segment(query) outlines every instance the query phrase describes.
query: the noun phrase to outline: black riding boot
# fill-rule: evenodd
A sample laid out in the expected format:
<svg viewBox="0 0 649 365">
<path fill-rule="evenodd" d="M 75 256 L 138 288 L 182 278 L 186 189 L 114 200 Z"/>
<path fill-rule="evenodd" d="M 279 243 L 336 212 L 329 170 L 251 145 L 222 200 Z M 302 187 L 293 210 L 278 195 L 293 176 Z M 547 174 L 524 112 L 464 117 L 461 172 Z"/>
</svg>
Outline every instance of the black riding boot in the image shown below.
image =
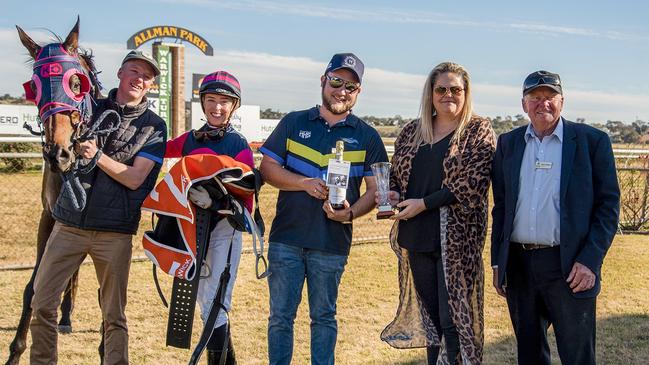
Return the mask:
<svg viewBox="0 0 649 365">
<path fill-rule="evenodd" d="M 223 353 L 222 351 L 217 351 L 207 350 L 207 358 L 208 360 L 207 365 L 220 365 L 221 357 Z M 237 365 L 234 353 L 234 348 L 230 347 L 227 352 L 225 361 L 225 365 Z"/>
<path fill-rule="evenodd" d="M 222 326 L 214 329 L 207 345 L 208 365 L 219 365 L 222 356 L 225 356 L 225 365 L 237 365 L 233 346 L 230 334 L 226 325 Z M 224 344 L 226 337 L 228 342 L 224 349 Z"/>
</svg>

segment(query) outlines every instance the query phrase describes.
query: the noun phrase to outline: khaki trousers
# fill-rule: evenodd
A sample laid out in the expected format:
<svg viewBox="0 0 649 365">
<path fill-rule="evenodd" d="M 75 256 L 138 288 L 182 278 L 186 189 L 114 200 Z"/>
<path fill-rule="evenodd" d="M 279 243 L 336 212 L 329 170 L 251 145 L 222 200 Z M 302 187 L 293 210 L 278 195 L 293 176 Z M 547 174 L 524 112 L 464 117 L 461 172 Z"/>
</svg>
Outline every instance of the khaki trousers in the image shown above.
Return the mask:
<svg viewBox="0 0 649 365">
<path fill-rule="evenodd" d="M 31 326 L 32 343 L 30 357 L 30 364 L 56 364 L 58 359 L 57 350 L 57 309 L 60 303 L 62 294 L 68 281 L 88 254 L 92 258 L 100 288 L 100 303 L 104 325 L 104 364 L 128 364 L 128 336 L 125 310 L 127 295 L 127 287 L 132 249 L 132 234 L 84 230 L 72 227 L 56 222 L 49 238 L 35 279 L 32 303 L 33 315 Z"/>
</svg>

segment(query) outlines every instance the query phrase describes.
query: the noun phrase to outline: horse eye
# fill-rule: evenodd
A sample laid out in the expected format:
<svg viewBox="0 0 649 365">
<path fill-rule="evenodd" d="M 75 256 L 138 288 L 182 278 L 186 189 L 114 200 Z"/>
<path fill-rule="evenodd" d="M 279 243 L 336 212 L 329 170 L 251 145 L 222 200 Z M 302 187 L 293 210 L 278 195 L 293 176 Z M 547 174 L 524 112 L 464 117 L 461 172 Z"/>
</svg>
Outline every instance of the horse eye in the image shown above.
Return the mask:
<svg viewBox="0 0 649 365">
<path fill-rule="evenodd" d="M 36 95 L 37 93 L 37 89 L 34 81 L 32 80 L 29 84 L 29 86 L 33 94 Z"/>
<path fill-rule="evenodd" d="M 69 86 L 71 91 L 76 95 L 80 94 L 81 92 L 81 81 L 78 75 L 72 75 L 69 80 Z"/>
</svg>

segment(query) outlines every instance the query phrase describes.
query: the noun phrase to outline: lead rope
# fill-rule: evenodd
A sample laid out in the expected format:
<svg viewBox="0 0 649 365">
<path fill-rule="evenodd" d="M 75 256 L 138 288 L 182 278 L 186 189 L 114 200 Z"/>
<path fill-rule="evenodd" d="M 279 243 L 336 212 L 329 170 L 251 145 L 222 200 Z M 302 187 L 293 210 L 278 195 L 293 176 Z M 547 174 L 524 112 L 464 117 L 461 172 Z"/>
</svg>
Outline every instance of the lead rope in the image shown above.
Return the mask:
<svg viewBox="0 0 649 365">
<path fill-rule="evenodd" d="M 70 200 L 74 209 L 81 212 L 85 207 L 87 200 L 87 194 L 80 181 L 79 174 L 87 174 L 95 168 L 99 159 L 103 153 L 100 148 L 93 158 L 85 165 L 80 164 L 81 159 L 76 159 L 73 168 L 61 174 L 63 182 L 62 187 L 62 194 Z M 118 129 L 121 122 L 120 116 L 115 110 L 107 109 L 100 116 L 92 126 L 84 131 L 80 136 L 72 139 L 72 143 L 74 144 L 110 134 Z M 104 129 L 99 129 L 105 118 L 110 114 L 115 114 L 116 118 L 112 125 Z"/>
</svg>

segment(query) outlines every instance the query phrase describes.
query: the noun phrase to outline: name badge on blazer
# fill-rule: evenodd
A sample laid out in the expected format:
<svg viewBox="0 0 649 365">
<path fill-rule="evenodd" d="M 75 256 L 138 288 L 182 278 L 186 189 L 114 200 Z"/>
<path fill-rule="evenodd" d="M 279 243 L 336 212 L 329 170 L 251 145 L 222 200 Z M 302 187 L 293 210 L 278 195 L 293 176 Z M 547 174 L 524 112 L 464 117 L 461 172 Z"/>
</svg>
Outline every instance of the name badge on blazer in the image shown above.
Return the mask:
<svg viewBox="0 0 649 365">
<path fill-rule="evenodd" d="M 551 169 L 552 167 L 552 162 L 550 162 L 536 161 L 535 166 L 536 169 Z"/>
</svg>

